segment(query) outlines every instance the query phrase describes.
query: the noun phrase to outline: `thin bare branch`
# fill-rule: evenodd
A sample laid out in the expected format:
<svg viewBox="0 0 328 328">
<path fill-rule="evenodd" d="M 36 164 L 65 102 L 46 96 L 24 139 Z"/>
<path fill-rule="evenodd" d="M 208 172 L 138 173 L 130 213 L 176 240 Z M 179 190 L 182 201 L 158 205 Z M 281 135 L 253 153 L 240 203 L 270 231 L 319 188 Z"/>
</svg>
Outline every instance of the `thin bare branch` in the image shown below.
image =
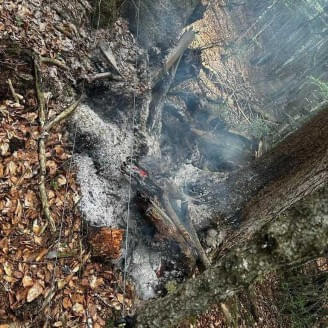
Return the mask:
<svg viewBox="0 0 328 328">
<path fill-rule="evenodd" d="M 65 70 L 66 70 L 70 69 L 65 65 L 65 63 L 59 60 L 53 58 L 45 57 L 40 57 L 41 64 L 42 63 L 52 64 L 57 66 Z"/>
<path fill-rule="evenodd" d="M 45 184 L 46 170 L 46 156 L 45 137 L 41 137 L 39 140 L 39 153 L 40 173 L 39 188 L 40 192 L 40 196 L 42 207 L 43 213 L 47 220 L 50 224 L 50 227 L 53 232 L 56 231 L 56 227 L 55 222 L 51 215 L 48 202 Z M 41 131 L 43 130 L 45 123 L 45 100 L 44 95 L 41 89 L 40 73 L 39 62 L 37 59 L 34 59 L 35 82 L 35 86 L 38 100 L 39 108 L 38 107 Z"/>
<path fill-rule="evenodd" d="M 18 94 L 16 93 L 11 80 L 12 79 L 8 79 L 8 84 L 11 91 L 12 95 L 15 100 L 15 102 L 19 104 L 21 99 L 23 98 Z"/>
<path fill-rule="evenodd" d="M 78 100 L 69 106 L 64 110 L 56 116 L 46 124 L 44 125 L 43 132 L 49 132 L 53 127 L 55 125 L 61 121 L 65 119 L 74 112 L 80 103 L 82 98 L 81 96 Z"/>
</svg>

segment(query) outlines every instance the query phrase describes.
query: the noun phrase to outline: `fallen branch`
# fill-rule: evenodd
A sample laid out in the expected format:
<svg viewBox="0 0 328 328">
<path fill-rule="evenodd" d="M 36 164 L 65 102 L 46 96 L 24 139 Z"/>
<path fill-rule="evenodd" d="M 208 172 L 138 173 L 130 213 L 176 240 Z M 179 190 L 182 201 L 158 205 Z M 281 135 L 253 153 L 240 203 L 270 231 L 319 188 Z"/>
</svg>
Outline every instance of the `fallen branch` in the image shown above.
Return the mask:
<svg viewBox="0 0 328 328">
<path fill-rule="evenodd" d="M 181 60 L 182 56 L 181 55 L 175 63 L 175 67 L 173 68 L 171 73 L 168 78 L 164 80 L 161 86 L 160 90 L 153 92 L 153 99 L 150 105 L 149 115 L 147 121 L 147 126 L 149 130 L 160 130 L 161 119 L 162 115 L 162 109 L 167 95 L 175 78 L 177 70 Z"/>
<path fill-rule="evenodd" d="M 41 64 L 42 63 L 46 63 L 55 65 L 65 70 L 68 70 L 69 69 L 63 62 L 53 58 L 47 57 L 40 57 Z"/>
<path fill-rule="evenodd" d="M 48 202 L 45 184 L 46 170 L 46 157 L 45 140 L 44 136 L 39 139 L 39 151 L 40 173 L 39 188 L 42 207 L 43 212 L 53 232 L 56 231 L 56 227 L 55 222 L 51 215 Z M 41 131 L 43 130 L 45 123 L 45 102 L 44 95 L 41 89 L 39 61 L 35 58 L 34 60 L 35 80 L 35 84 L 37 95 L 38 100 L 39 108 L 38 108 Z"/>
<path fill-rule="evenodd" d="M 73 113 L 80 103 L 82 98 L 82 95 L 78 100 L 69 106 L 64 110 L 56 116 L 46 124 L 45 124 L 43 129 L 43 133 L 48 132 L 52 129 L 54 125 L 65 119 L 70 115 Z"/>
<path fill-rule="evenodd" d="M 109 63 L 115 70 L 117 73 L 121 75 L 119 71 L 119 69 L 114 55 L 109 45 L 104 42 L 105 41 L 100 41 L 98 45 L 101 51 Z"/>
<path fill-rule="evenodd" d="M 190 223 L 189 232 L 184 226 L 174 210 L 169 200 L 168 194 L 164 192 L 162 196 L 162 202 L 164 206 L 166 211 L 176 227 L 178 232 L 182 235 L 188 246 L 194 249 L 203 265 L 206 269 L 210 267 L 210 262 L 208 258 L 205 253 L 205 252 L 200 243 L 197 235 L 195 231 L 191 222 Z"/>
<path fill-rule="evenodd" d="M 165 210 L 162 209 L 158 203 L 144 195 L 144 199 L 149 202 L 148 207 L 145 211 L 148 218 L 154 225 L 158 231 L 160 235 L 170 240 L 174 240 L 179 246 L 181 250 L 185 257 L 186 270 L 190 273 L 192 273 L 196 263 L 197 254 L 195 254 L 195 249 L 191 248 L 185 237 L 187 232 L 184 228 L 183 233 L 181 231 L 172 219 L 169 214 L 165 213 Z"/>
<path fill-rule="evenodd" d="M 39 153 L 40 173 L 39 186 L 41 203 L 43 212 L 49 224 L 52 231 L 56 231 L 56 227 L 54 219 L 52 217 L 49 206 L 45 184 L 46 180 L 46 148 L 45 146 L 46 142 L 47 134 L 51 129 L 54 125 L 66 118 L 77 108 L 81 100 L 81 98 L 59 114 L 49 122 L 46 124 L 45 103 L 44 95 L 41 89 L 40 73 L 40 69 L 39 65 L 42 59 L 34 57 L 34 65 L 35 81 L 35 85 L 39 107 L 38 107 L 40 127 L 41 127 L 41 134 L 39 140 Z"/>
<path fill-rule="evenodd" d="M 111 80 L 118 81 L 123 81 L 123 79 L 121 77 L 117 76 L 110 72 L 105 72 L 103 73 L 99 73 L 92 75 L 87 75 L 86 78 L 89 83 L 99 79 L 110 78 Z"/>
<path fill-rule="evenodd" d="M 70 69 L 65 65 L 65 63 L 57 59 L 53 58 L 40 56 L 39 54 L 32 50 L 24 48 L 6 48 L 6 52 L 7 51 L 14 53 L 18 55 L 24 54 L 32 58 L 32 59 L 34 62 L 37 58 L 38 63 L 42 63 L 51 64 L 55 65 L 65 70 L 66 70 Z"/>
</svg>

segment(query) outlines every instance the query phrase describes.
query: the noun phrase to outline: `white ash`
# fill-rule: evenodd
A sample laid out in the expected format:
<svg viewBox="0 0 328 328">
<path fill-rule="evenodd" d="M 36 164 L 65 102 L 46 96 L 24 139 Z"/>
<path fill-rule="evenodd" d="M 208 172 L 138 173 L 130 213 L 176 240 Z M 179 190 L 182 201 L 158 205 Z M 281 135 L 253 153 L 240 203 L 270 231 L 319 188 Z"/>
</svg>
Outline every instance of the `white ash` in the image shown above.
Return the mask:
<svg viewBox="0 0 328 328">
<path fill-rule="evenodd" d="M 88 155 L 77 155 L 74 160 L 78 167 L 77 177 L 81 190 L 81 197 L 80 208 L 85 218 L 87 218 L 90 223 L 97 226 L 103 226 L 118 227 L 118 222 L 117 218 L 125 212 L 127 200 L 126 194 L 122 192 L 121 201 L 117 201 L 115 193 L 117 192 L 109 182 L 105 178 L 98 176 L 92 160 Z"/>
<path fill-rule="evenodd" d="M 136 284 L 136 291 L 138 295 L 141 299 L 147 300 L 156 296 L 155 290 L 158 285 L 159 281 L 156 272 L 159 268 L 161 264 L 161 254 L 158 252 L 150 249 L 146 246 L 140 243 L 134 250 L 132 255 L 130 259 L 129 269 L 129 273 L 135 282 Z"/>
</svg>

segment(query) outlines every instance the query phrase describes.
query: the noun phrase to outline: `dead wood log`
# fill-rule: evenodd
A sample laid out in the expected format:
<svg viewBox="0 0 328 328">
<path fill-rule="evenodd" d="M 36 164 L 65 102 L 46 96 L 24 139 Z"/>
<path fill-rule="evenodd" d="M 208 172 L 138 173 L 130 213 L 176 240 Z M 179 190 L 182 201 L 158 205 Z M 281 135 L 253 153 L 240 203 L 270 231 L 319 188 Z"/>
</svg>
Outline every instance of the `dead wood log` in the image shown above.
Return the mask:
<svg viewBox="0 0 328 328">
<path fill-rule="evenodd" d="M 181 211 L 186 216 L 184 217 L 173 208 L 172 201 L 179 199 L 185 201 L 184 196 L 177 190 L 173 184 L 167 181 L 161 183 L 162 185 L 160 186 L 150 178 L 147 172 L 135 166 L 122 168 L 129 177 L 132 171 L 137 174 L 132 174 L 133 180 L 137 185 L 139 206 L 141 210 L 154 225 L 159 233 L 160 236 L 176 242 L 180 247 L 187 260 L 189 272 L 192 272 L 198 258 L 202 264 L 203 268 L 208 268 L 210 263 L 200 242 L 197 234 L 188 215 L 187 211 Z"/>
</svg>

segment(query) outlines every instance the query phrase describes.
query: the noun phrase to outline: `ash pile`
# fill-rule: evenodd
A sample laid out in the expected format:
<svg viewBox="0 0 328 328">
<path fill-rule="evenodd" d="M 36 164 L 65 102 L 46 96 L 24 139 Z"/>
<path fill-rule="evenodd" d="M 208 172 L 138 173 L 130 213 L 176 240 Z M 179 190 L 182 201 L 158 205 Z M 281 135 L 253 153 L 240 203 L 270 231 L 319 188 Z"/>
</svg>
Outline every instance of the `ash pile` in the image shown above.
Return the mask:
<svg viewBox="0 0 328 328">
<path fill-rule="evenodd" d="M 89 225 L 126 229 L 129 215 L 129 226 L 128 253 L 123 249 L 121 257 L 117 261 L 118 266 L 124 268 L 126 257 L 128 274 L 135 283 L 138 296 L 143 299 L 149 299 L 163 292 L 163 286 L 170 280 L 182 281 L 197 268 L 202 269 L 209 265 L 208 250 L 218 245 L 222 237 L 210 229 L 212 215 L 213 182 L 226 180 L 228 172 L 248 163 L 252 141 L 229 132 L 225 124 L 209 109 L 209 105 L 195 90 L 191 92 L 181 91 L 180 85 L 197 73 L 197 64 L 191 73 L 192 62 L 199 60 L 199 56 L 191 51 L 184 51 L 175 67 L 154 83 L 155 78 L 162 74 L 161 69 L 168 55 L 158 47 L 141 48 L 129 30 L 127 22 L 119 18 L 108 35 L 104 35 L 92 55 L 92 73 L 87 77 L 87 99 L 74 115 L 71 124 L 72 136 L 76 138 L 75 159 L 81 191 L 80 209 Z"/>
</svg>

